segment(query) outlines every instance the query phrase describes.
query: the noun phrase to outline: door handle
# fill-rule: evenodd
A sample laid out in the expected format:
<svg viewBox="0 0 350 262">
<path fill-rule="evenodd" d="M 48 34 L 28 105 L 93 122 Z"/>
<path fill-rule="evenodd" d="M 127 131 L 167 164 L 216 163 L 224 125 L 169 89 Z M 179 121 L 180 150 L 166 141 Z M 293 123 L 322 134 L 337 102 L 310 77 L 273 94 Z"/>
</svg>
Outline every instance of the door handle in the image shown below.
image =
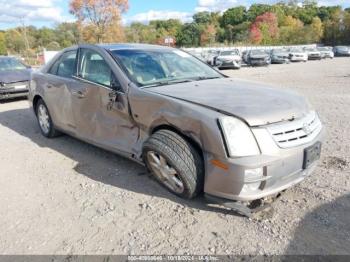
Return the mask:
<svg viewBox="0 0 350 262">
<path fill-rule="evenodd" d="M 73 95 L 79 98 L 84 98 L 85 97 L 85 93 L 83 91 L 79 90 L 77 91 L 72 91 L 72 95 Z"/>
<path fill-rule="evenodd" d="M 50 84 L 48 84 L 47 87 L 49 89 L 50 89 L 54 87 Z"/>
</svg>

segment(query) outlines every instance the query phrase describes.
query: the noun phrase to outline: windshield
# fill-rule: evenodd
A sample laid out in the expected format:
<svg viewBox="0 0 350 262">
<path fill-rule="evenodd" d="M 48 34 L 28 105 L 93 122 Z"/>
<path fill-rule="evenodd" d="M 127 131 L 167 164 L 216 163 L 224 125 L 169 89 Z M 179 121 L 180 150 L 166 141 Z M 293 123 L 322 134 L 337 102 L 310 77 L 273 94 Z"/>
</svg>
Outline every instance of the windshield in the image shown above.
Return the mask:
<svg viewBox="0 0 350 262">
<path fill-rule="evenodd" d="M 268 53 L 264 50 L 252 50 L 251 53 L 253 55 L 259 55 L 266 54 Z"/>
<path fill-rule="evenodd" d="M 238 50 L 231 50 L 229 51 L 223 51 L 219 54 L 222 56 L 228 56 L 235 55 L 239 55 L 239 54 Z"/>
<path fill-rule="evenodd" d="M 290 49 L 291 52 L 300 53 L 304 52 L 303 51 L 303 50 L 297 48 L 294 48 Z"/>
<path fill-rule="evenodd" d="M 274 49 L 273 48 L 272 53 L 285 53 L 288 51 L 285 49 Z"/>
<path fill-rule="evenodd" d="M 0 58 L 0 71 L 4 71 L 21 70 L 26 69 L 26 68 L 21 62 L 14 58 L 6 57 L 4 58 Z"/>
<path fill-rule="evenodd" d="M 191 81 L 224 77 L 215 70 L 187 53 L 176 49 L 139 50 L 131 49 L 125 50 L 116 50 L 112 51 L 112 55 L 119 61 L 124 70 L 135 84 L 142 87 L 161 85 Z"/>
<path fill-rule="evenodd" d="M 325 47 L 319 47 L 318 50 L 321 51 L 329 51 L 329 49 Z"/>
</svg>

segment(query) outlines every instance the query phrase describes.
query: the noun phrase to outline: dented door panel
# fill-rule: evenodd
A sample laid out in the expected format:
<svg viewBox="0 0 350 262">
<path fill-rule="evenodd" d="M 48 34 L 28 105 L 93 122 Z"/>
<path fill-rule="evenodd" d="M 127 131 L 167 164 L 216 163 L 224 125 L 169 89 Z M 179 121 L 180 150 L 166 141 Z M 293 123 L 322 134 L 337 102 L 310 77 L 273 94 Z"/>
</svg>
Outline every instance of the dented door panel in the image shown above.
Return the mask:
<svg viewBox="0 0 350 262">
<path fill-rule="evenodd" d="M 64 78 L 57 76 L 52 75 L 48 75 L 45 81 L 42 86 L 44 88 L 45 100 L 55 124 L 64 130 L 74 132 L 75 128 L 74 118 L 73 117 L 71 91 L 72 84 L 72 79 Z"/>
<path fill-rule="evenodd" d="M 128 106 L 128 102 L 125 94 L 120 93 L 116 95 L 114 90 L 84 81 L 78 82 L 77 80 L 74 89 L 78 92 L 83 89 L 83 97 L 72 95 L 74 117 L 77 129 L 78 136 L 84 139 L 92 141 L 96 144 L 106 148 L 130 153 L 132 145 L 134 144 L 138 136 L 138 128 L 133 124 L 129 115 Z"/>
</svg>

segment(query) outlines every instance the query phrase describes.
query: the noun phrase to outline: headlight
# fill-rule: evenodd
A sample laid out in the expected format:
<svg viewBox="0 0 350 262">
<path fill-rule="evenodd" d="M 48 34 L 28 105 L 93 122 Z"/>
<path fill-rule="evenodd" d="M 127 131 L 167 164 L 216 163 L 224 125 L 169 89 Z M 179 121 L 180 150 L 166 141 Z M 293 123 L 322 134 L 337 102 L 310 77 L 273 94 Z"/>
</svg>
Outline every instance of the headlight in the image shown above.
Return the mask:
<svg viewBox="0 0 350 262">
<path fill-rule="evenodd" d="M 231 117 L 225 116 L 227 117 L 221 117 L 219 120 L 230 157 L 250 156 L 260 154 L 260 152 L 254 136 L 249 127 L 243 122 L 237 118 Z"/>
</svg>

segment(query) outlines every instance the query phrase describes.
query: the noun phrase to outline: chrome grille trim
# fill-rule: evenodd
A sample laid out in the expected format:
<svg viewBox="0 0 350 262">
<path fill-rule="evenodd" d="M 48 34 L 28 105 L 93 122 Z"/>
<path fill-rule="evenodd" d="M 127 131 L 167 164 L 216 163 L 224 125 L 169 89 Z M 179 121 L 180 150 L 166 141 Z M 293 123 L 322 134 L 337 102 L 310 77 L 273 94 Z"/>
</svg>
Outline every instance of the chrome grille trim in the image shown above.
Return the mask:
<svg viewBox="0 0 350 262">
<path fill-rule="evenodd" d="M 312 111 L 309 114 L 302 118 L 291 121 L 280 123 L 272 124 L 267 126 L 268 131 L 278 146 L 282 148 L 289 148 L 299 146 L 310 142 L 315 139 L 322 129 L 322 125 L 320 121 L 316 112 Z"/>
</svg>

